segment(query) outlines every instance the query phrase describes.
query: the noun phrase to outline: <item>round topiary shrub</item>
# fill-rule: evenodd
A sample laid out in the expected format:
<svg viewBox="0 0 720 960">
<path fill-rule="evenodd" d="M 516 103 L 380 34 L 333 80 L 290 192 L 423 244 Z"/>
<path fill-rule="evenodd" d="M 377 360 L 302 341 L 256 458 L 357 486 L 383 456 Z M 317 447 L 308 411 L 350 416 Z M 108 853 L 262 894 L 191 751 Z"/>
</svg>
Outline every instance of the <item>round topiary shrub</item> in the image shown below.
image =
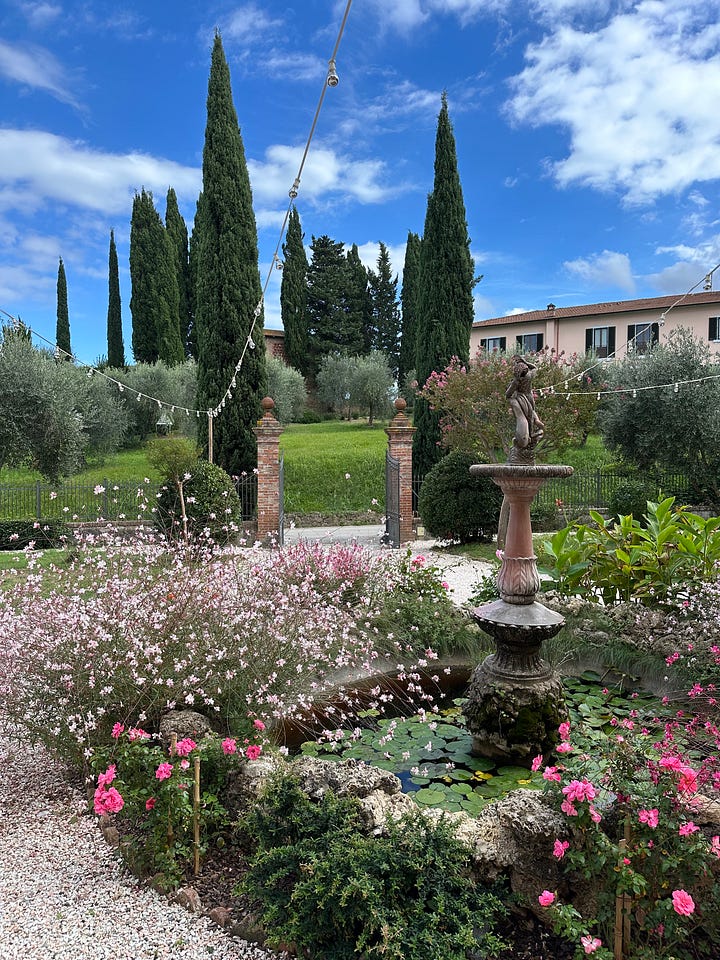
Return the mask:
<svg viewBox="0 0 720 960">
<path fill-rule="evenodd" d="M 632 514 L 633 518 L 639 522 L 643 522 L 643 517 L 647 512 L 647 500 L 655 497 L 654 491 L 649 498 L 647 485 L 638 479 L 629 479 L 620 483 L 613 491 L 608 502 L 608 515 L 613 519 Z"/>
<path fill-rule="evenodd" d="M 469 454 L 454 452 L 447 455 L 432 468 L 425 478 L 420 490 L 418 508 L 423 524 L 431 535 L 440 539 L 457 540 L 463 542 L 490 542 L 497 531 L 502 496 L 500 489 L 489 478 L 472 476 L 468 470 L 475 461 Z"/>
<path fill-rule="evenodd" d="M 218 543 L 228 543 L 237 531 L 241 516 L 240 500 L 232 478 L 221 467 L 199 459 L 190 469 L 190 478 L 182 482 L 189 536 L 208 535 Z M 165 534 L 174 539 L 181 538 L 183 533 L 182 508 L 178 484 L 172 480 L 167 480 L 162 487 L 157 503 L 156 524 Z"/>
</svg>

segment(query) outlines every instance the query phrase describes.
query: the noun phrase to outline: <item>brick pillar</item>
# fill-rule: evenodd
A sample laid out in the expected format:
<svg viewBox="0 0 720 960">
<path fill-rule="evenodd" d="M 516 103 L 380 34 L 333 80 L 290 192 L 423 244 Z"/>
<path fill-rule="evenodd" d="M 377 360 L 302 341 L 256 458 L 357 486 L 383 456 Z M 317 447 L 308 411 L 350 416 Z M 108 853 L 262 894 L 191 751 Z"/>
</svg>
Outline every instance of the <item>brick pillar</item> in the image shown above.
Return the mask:
<svg viewBox="0 0 720 960">
<path fill-rule="evenodd" d="M 279 440 L 283 429 L 272 414 L 275 404 L 269 396 L 262 399 L 263 416 L 253 430 L 257 438 L 258 479 L 257 524 L 257 538 L 262 540 L 268 537 L 278 537 L 280 514 L 279 491 L 280 478 L 279 473 Z"/>
<path fill-rule="evenodd" d="M 388 448 L 390 455 L 399 462 L 399 486 L 400 522 L 400 546 L 413 540 L 412 485 L 412 452 L 413 436 L 415 429 L 410 423 L 405 411 L 407 405 L 405 399 L 399 398 L 395 401 L 396 414 L 385 431 L 388 436 Z"/>
</svg>

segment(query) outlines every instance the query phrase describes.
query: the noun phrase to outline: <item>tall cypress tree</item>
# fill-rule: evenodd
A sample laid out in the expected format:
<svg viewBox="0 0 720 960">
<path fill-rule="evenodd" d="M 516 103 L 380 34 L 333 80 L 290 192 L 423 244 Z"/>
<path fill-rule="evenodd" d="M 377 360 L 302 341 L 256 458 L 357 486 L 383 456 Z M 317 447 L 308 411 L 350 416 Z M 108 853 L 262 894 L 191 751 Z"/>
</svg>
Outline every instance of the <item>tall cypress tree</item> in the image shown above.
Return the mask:
<svg viewBox="0 0 720 960">
<path fill-rule="evenodd" d="M 179 302 L 179 323 L 180 337 L 187 356 L 190 352 L 188 346 L 191 324 L 190 285 L 190 273 L 187 226 L 179 210 L 175 190 L 171 187 L 167 191 L 166 204 L 165 227 L 173 248 L 175 269 L 177 281 Z"/>
<path fill-rule="evenodd" d="M 56 344 L 62 352 L 61 358 L 67 360 L 71 360 L 71 346 L 66 277 L 63 261 L 60 257 L 57 278 L 57 312 L 56 335 Z"/>
<path fill-rule="evenodd" d="M 400 313 L 397 298 L 398 275 L 393 278 L 388 249 L 384 243 L 380 241 L 380 248 L 377 264 L 377 271 L 369 271 L 370 294 L 375 327 L 377 332 L 374 347 L 385 355 L 393 374 L 397 379 L 399 366 L 400 332 Z"/>
<path fill-rule="evenodd" d="M 237 386 L 214 425 L 214 459 L 232 475 L 252 470 L 257 462 L 256 439 L 252 429 L 261 414 L 260 402 L 267 389 L 256 223 L 252 205 L 252 196 L 242 140 L 232 97 L 229 69 L 218 32 L 214 41 L 208 89 L 207 119 L 203 157 L 203 193 L 196 225 L 198 229 L 197 245 L 195 322 L 198 354 L 198 408 L 213 409 L 222 399 L 234 377 Z M 255 346 L 245 352 L 242 367 L 236 376 L 236 365 L 250 335 Z M 207 423 L 201 422 L 201 437 L 206 436 Z"/>
<path fill-rule="evenodd" d="M 419 235 L 409 230 L 406 246 L 401 293 L 401 342 L 400 346 L 398 380 L 401 387 L 409 372 L 416 369 L 416 330 L 418 309 L 417 304 L 419 277 L 421 241 Z"/>
<path fill-rule="evenodd" d="M 348 330 L 352 332 L 352 340 L 358 346 L 349 352 L 368 354 L 374 347 L 376 336 L 369 283 L 368 272 L 362 262 L 357 245 L 353 244 L 347 255 L 346 305 Z"/>
<path fill-rule="evenodd" d="M 345 283 L 347 278 L 346 261 L 343 244 L 332 240 L 328 235 L 313 237 L 311 245 L 312 255 L 308 271 L 308 308 L 310 341 L 312 360 L 312 373 L 316 372 L 323 356 L 334 351 L 346 349 L 344 322 Z"/>
<path fill-rule="evenodd" d="M 188 295 L 189 301 L 188 306 L 190 315 L 187 342 L 187 351 L 189 356 L 197 360 L 197 332 L 195 320 L 197 297 L 198 255 L 199 240 L 202 233 L 201 225 L 203 205 L 203 195 L 201 191 L 198 198 L 193 226 L 188 245 L 189 261 L 189 284 Z"/>
<path fill-rule="evenodd" d="M 161 219 L 154 205 L 152 194 L 143 189 L 134 197 L 130 239 L 130 268 L 132 291 L 130 305 L 132 316 L 132 347 L 136 362 L 152 363 L 161 360 L 171 365 L 182 362 L 185 356 L 179 325 L 179 297 L 175 266 L 174 250 Z"/>
<path fill-rule="evenodd" d="M 109 261 L 109 288 L 107 322 L 107 348 L 108 366 L 115 368 L 123 368 L 125 364 L 124 343 L 123 339 L 121 309 L 118 262 L 117 253 L 113 229 L 110 234 Z"/>
<path fill-rule="evenodd" d="M 428 199 L 420 261 L 420 275 L 416 337 L 416 366 L 418 382 L 422 387 L 433 370 L 442 370 L 454 355 L 467 362 L 469 356 L 469 341 L 473 318 L 473 265 L 470 252 L 465 208 L 457 165 L 455 141 L 448 113 L 447 98 L 443 92 L 436 137 L 433 191 Z M 439 415 L 431 411 L 427 403 L 419 397 L 414 408 L 414 424 L 416 428 L 413 445 L 414 466 L 419 474 L 425 474 L 441 457 Z"/>
<path fill-rule="evenodd" d="M 290 212 L 285 243 L 283 245 L 284 264 L 280 292 L 281 315 L 284 329 L 284 350 L 289 364 L 307 376 L 311 371 L 311 360 L 309 350 L 307 287 L 308 262 L 303 242 L 303 235 L 298 210 L 294 206 Z"/>
</svg>

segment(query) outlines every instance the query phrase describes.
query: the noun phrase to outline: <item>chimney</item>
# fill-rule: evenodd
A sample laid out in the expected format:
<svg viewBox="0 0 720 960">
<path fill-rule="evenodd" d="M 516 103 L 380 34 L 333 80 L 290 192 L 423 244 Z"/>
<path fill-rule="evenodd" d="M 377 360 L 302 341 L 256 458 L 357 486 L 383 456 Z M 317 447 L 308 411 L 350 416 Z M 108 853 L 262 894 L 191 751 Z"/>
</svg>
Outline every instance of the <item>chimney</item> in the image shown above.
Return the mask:
<svg viewBox="0 0 720 960">
<path fill-rule="evenodd" d="M 556 308 L 554 303 L 549 303 L 547 306 L 547 311 L 549 314 L 553 314 Z"/>
</svg>

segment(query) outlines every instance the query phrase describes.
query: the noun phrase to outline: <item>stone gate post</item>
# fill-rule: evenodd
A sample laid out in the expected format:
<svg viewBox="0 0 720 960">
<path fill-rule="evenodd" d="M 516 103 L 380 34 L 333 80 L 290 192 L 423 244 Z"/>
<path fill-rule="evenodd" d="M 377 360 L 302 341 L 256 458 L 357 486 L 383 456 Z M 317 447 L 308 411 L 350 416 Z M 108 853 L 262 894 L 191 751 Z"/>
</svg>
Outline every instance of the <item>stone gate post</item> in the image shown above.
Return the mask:
<svg viewBox="0 0 720 960">
<path fill-rule="evenodd" d="M 279 441 L 283 428 L 273 415 L 274 401 L 268 396 L 261 401 L 263 415 L 253 430 L 257 438 L 257 456 L 258 466 L 257 485 L 258 489 L 257 506 L 257 539 L 262 540 L 269 537 L 278 538 L 281 510 L 280 493 Z"/>
<path fill-rule="evenodd" d="M 399 543 L 402 545 L 413 540 L 412 485 L 412 452 L 413 436 L 415 429 L 410 423 L 405 411 L 407 405 L 405 399 L 399 398 L 395 402 L 396 414 L 385 431 L 388 436 L 388 453 L 399 462 L 399 490 L 400 524 Z"/>
</svg>

